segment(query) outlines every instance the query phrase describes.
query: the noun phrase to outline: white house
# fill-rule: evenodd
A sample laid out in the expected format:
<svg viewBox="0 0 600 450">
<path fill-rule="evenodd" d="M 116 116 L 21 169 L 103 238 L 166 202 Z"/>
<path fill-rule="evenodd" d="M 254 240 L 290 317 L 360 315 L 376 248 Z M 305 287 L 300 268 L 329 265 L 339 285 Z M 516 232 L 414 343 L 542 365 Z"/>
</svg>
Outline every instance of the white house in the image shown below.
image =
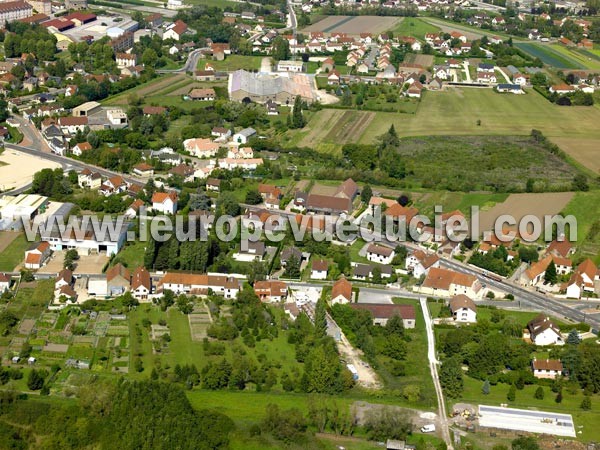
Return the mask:
<svg viewBox="0 0 600 450">
<path fill-rule="evenodd" d="M 405 261 L 405 269 L 413 274 L 414 278 L 419 278 L 423 275 L 426 275 L 431 267 L 440 267 L 440 261 L 439 257 L 435 254 L 427 254 L 421 250 L 417 250 L 407 257 Z"/>
<path fill-rule="evenodd" d="M 327 278 L 328 266 L 328 262 L 324 260 L 313 260 L 311 268 L 311 273 L 310 278 L 317 280 L 324 280 Z"/>
<path fill-rule="evenodd" d="M 274 302 L 281 302 L 287 298 L 288 292 L 287 284 L 285 282 L 273 280 L 267 280 L 263 281 L 255 281 L 254 288 L 255 292 L 261 301 Z"/>
<path fill-rule="evenodd" d="M 218 143 L 213 142 L 211 139 L 203 138 L 194 138 L 192 139 L 188 139 L 183 142 L 184 148 L 188 152 L 193 155 L 200 158 L 207 158 L 214 157 L 217 153 L 220 147 Z"/>
<path fill-rule="evenodd" d="M 524 337 L 530 339 L 534 344 L 539 346 L 558 345 L 563 345 L 564 341 L 560 332 L 560 329 L 552 322 L 550 318 L 543 313 L 542 313 L 527 324 L 527 330 Z"/>
<path fill-rule="evenodd" d="M 395 254 L 394 250 L 388 247 L 383 246 L 372 243 L 367 247 L 367 259 L 370 261 L 382 264 L 391 264 Z"/>
<path fill-rule="evenodd" d="M 588 259 L 579 264 L 565 287 L 567 298 L 581 298 L 584 292 L 593 293 L 595 292 L 595 286 L 597 282 L 600 282 L 600 272 L 592 260 Z"/>
<path fill-rule="evenodd" d="M 2 293 L 6 291 L 10 288 L 11 277 L 5 273 L 0 273 L 0 293 Z"/>
<path fill-rule="evenodd" d="M 534 376 L 539 379 L 554 379 L 563 374 L 563 366 L 561 360 L 551 359 L 541 359 L 539 360 L 534 357 L 532 361 L 532 368 Z"/>
<path fill-rule="evenodd" d="M 161 212 L 165 214 L 175 214 L 177 210 L 177 194 L 174 192 L 155 192 L 152 197 L 152 208 L 154 211 Z"/>
<path fill-rule="evenodd" d="M 47 259 L 51 253 L 50 246 L 48 242 L 39 242 L 33 244 L 25 253 L 25 268 L 30 269 L 40 269 L 44 264 Z"/>
<path fill-rule="evenodd" d="M 182 20 L 178 20 L 164 32 L 163 36 L 163 40 L 170 39 L 174 40 L 179 41 L 183 34 L 188 31 L 188 26 Z"/>
<path fill-rule="evenodd" d="M 151 278 L 148 270 L 140 266 L 135 269 L 132 275 L 131 280 L 131 293 L 133 297 L 139 300 L 147 300 L 151 292 L 152 288 Z"/>
<path fill-rule="evenodd" d="M 448 305 L 454 321 L 457 322 L 474 323 L 477 321 L 476 316 L 476 306 L 472 299 L 465 295 L 458 295 L 451 298 Z"/>
<path fill-rule="evenodd" d="M 206 295 L 210 289 L 215 293 L 223 296 L 228 299 L 236 298 L 240 288 L 239 282 L 236 278 L 221 274 L 217 275 L 171 272 L 167 272 L 160 281 L 158 287 L 158 291 L 161 292 L 167 289 L 172 291 L 176 294 Z"/>
<path fill-rule="evenodd" d="M 332 287 L 331 296 L 331 304 L 346 304 L 352 302 L 352 286 L 350 282 L 344 278 L 341 278 L 334 283 Z"/>
</svg>

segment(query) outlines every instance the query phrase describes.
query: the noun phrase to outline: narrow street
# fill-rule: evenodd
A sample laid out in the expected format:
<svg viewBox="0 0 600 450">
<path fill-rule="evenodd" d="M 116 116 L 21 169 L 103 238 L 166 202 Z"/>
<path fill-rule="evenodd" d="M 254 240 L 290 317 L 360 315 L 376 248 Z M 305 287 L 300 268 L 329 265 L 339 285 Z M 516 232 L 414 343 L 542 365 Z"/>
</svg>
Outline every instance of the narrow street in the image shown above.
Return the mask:
<svg viewBox="0 0 600 450">
<path fill-rule="evenodd" d="M 442 388 L 439 380 L 439 376 L 437 368 L 439 362 L 436 357 L 435 344 L 435 336 L 433 330 L 431 317 L 427 306 L 427 302 L 425 298 L 420 298 L 420 302 L 424 318 L 428 341 L 428 358 L 432 377 L 438 401 L 438 414 L 442 437 L 446 443 L 448 450 L 453 450 L 452 441 L 449 429 L 445 403 Z"/>
</svg>

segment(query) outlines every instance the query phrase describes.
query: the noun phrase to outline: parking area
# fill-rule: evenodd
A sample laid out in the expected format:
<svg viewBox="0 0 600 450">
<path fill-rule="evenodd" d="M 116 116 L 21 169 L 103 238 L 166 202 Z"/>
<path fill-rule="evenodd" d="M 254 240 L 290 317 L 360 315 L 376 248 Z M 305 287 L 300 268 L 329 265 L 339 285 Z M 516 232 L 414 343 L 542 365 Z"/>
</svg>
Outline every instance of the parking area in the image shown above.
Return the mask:
<svg viewBox="0 0 600 450">
<path fill-rule="evenodd" d="M 479 425 L 484 427 L 523 431 L 537 433 L 560 436 L 576 437 L 576 434 L 572 417 L 570 414 L 563 414 L 551 412 L 539 411 L 533 411 L 503 407 L 499 407 L 479 405 Z"/>
<path fill-rule="evenodd" d="M 109 258 L 104 254 L 97 254 L 93 255 L 83 255 L 75 262 L 76 266 L 74 272 L 75 275 L 82 274 L 101 274 L 102 270 L 109 260 Z M 53 274 L 60 272 L 63 268 L 65 251 L 55 251 L 47 264 L 37 272 Z"/>
</svg>

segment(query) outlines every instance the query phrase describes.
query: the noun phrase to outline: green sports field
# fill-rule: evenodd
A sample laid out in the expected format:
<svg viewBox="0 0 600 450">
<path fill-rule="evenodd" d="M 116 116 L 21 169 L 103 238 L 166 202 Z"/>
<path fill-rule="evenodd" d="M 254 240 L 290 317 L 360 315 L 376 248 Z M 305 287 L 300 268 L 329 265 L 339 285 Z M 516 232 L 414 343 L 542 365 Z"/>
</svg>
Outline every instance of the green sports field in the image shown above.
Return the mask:
<svg viewBox="0 0 600 450">
<path fill-rule="evenodd" d="M 425 34 L 439 32 L 440 28 L 434 25 L 428 23 L 418 18 L 410 17 L 406 17 L 394 28 L 389 31 L 392 31 L 395 37 L 400 36 L 412 36 L 419 39 L 423 39 Z"/>
</svg>

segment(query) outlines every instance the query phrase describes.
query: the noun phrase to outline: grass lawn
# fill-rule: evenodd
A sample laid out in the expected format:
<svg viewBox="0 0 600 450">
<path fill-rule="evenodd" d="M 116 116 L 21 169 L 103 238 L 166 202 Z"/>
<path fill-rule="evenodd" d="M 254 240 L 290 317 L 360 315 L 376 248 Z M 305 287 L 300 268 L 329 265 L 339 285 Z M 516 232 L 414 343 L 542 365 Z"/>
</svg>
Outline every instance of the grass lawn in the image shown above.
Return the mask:
<svg viewBox="0 0 600 450">
<path fill-rule="evenodd" d="M 227 55 L 225 59 L 222 61 L 211 60 L 210 62 L 216 70 L 233 71 L 240 69 L 251 70 L 257 70 L 260 68 L 263 57 L 259 56 L 231 55 Z M 199 59 L 198 68 L 202 69 L 208 60 Z"/>
<path fill-rule="evenodd" d="M 0 254 L 0 271 L 13 271 L 15 267 L 24 260 L 24 253 L 29 247 L 31 243 L 27 241 L 24 234 L 21 234 L 13 240 Z"/>
<path fill-rule="evenodd" d="M 211 7 L 217 7 L 222 9 L 227 6 L 232 7 L 238 6 L 236 2 L 225 0 L 185 0 L 184 3 L 192 5 L 205 5 Z"/>
<path fill-rule="evenodd" d="M 508 403 L 510 407 L 526 409 L 533 409 L 572 414 L 577 432 L 582 431 L 578 436 L 578 440 L 589 441 L 600 441 L 600 429 L 597 425 L 600 421 L 600 411 L 597 406 L 600 402 L 600 396 L 595 394 L 592 398 L 592 411 L 584 411 L 579 408 L 583 397 L 582 391 L 574 395 L 568 393 L 566 389 L 563 389 L 563 400 L 559 405 L 555 401 L 556 394 L 551 391 L 549 387 L 544 387 L 545 394 L 544 399 L 540 400 L 533 398 L 538 385 L 528 385 L 522 390 L 517 390 L 515 402 L 509 402 L 506 397 L 509 388 L 508 384 L 499 384 L 491 387 L 489 395 L 482 395 L 481 390 L 484 382 L 465 376 L 464 381 L 465 388 L 460 401 L 475 404 L 485 404 L 497 406 L 502 403 Z"/>
<path fill-rule="evenodd" d="M 391 30 L 395 37 L 400 36 L 412 36 L 422 40 L 427 33 L 435 33 L 441 30 L 440 28 L 432 24 L 426 22 L 418 18 L 412 17 L 405 17 L 396 27 Z"/>
<path fill-rule="evenodd" d="M 520 135 L 529 134 L 533 128 L 538 129 L 548 136 L 583 137 L 597 138 L 596 124 L 600 122 L 600 109 L 591 107 L 561 107 L 550 103 L 538 93 L 530 89 L 526 95 L 501 95 L 486 89 L 451 89 L 446 91 L 436 92 L 428 92 L 421 101 L 416 114 L 402 114 L 378 112 L 359 139 L 363 143 L 372 143 L 376 137 L 382 135 L 393 124 L 399 136 L 464 135 Z M 320 123 L 328 113 L 325 109 L 313 115 L 307 126 Z M 482 121 L 477 125 L 478 120 Z"/>
<path fill-rule="evenodd" d="M 134 242 L 128 242 L 118 254 L 116 258 L 115 258 L 117 262 L 120 262 L 125 265 L 132 270 L 137 267 L 143 265 L 144 256 L 145 248 L 145 242 L 136 241 Z"/>
<path fill-rule="evenodd" d="M 15 297 L 8 304 L 7 309 L 11 311 L 20 318 L 31 318 L 37 320 L 46 307 L 49 303 L 53 296 L 54 280 L 50 279 L 36 282 L 34 287 L 20 287 Z"/>
</svg>

